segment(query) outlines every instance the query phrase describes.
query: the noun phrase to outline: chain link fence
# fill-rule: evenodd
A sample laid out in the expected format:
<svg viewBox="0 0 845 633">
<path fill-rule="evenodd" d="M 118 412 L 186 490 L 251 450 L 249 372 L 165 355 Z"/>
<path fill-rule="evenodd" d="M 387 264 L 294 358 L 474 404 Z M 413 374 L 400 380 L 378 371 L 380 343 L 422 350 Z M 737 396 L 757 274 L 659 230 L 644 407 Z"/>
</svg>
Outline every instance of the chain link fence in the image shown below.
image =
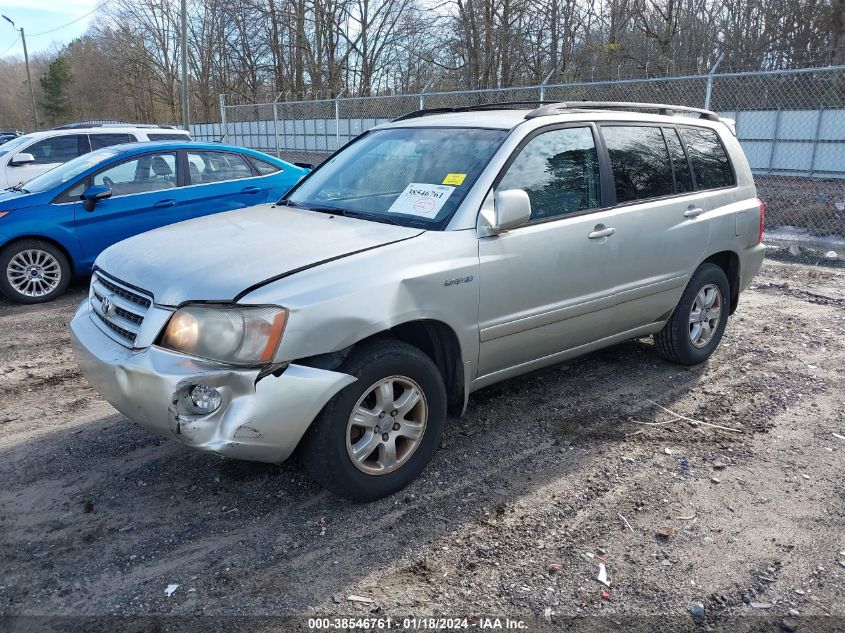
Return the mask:
<svg viewBox="0 0 845 633">
<path fill-rule="evenodd" d="M 760 196 L 767 205 L 767 240 L 792 240 L 845 246 L 845 66 L 823 68 L 718 74 L 664 78 L 605 81 L 499 89 L 261 103 L 230 105 L 221 100 L 221 122 L 193 125 L 192 132 L 195 139 L 216 140 L 260 150 L 293 162 L 319 163 L 340 147 L 366 130 L 412 111 L 427 108 L 452 108 L 520 101 L 625 101 L 662 103 L 704 107 L 736 121 L 737 135 L 751 164 Z"/>
</svg>

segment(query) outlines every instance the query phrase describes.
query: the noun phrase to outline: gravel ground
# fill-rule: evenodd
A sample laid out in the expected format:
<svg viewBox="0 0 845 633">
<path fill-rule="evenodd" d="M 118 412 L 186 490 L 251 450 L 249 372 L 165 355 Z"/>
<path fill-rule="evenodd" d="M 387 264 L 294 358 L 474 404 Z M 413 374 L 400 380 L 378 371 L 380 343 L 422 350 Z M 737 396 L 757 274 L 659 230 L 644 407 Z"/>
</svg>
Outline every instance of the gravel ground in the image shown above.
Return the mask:
<svg viewBox="0 0 845 633">
<path fill-rule="evenodd" d="M 132 616 L 143 615 L 479 615 L 522 617 L 537 625 L 591 614 L 615 624 L 633 616 L 670 617 L 663 630 L 734 622 L 770 630 L 845 626 L 845 298 L 845 270 L 767 261 L 728 327 L 722 346 L 704 366 L 686 369 L 659 360 L 650 341 L 634 341 L 474 393 L 465 416 L 450 421 L 440 450 L 423 476 L 402 493 L 370 505 L 357 505 L 335 498 L 310 481 L 296 462 L 276 466 L 227 460 L 190 451 L 136 427 L 103 402 L 77 371 L 69 349 L 67 324 L 85 289 L 79 283 L 59 302 L 33 308 L 0 303 L 0 615 Z M 596 581 L 602 559 L 606 565 L 610 588 Z M 702 423 L 675 419 L 652 402 Z M 704 618 L 693 619 L 694 603 L 702 603 Z M 352 594 L 373 602 L 349 601 Z M 168 598 L 164 588 L 179 585 Z"/>
</svg>

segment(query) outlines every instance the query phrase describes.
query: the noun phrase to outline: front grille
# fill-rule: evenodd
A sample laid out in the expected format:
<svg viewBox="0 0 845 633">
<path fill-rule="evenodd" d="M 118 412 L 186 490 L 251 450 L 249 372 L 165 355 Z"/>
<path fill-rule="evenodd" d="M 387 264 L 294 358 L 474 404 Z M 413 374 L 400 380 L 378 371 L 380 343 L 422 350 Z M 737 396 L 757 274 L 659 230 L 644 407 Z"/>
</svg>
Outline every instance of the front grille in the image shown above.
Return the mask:
<svg viewBox="0 0 845 633">
<path fill-rule="evenodd" d="M 106 278 L 100 275 L 98 276 L 100 284 L 112 293 L 122 297 L 145 308 L 149 308 L 151 304 L 151 301 L 142 295 L 135 292 L 119 286 L 111 282 Z"/>
<path fill-rule="evenodd" d="M 133 347 L 147 312 L 152 304 L 152 297 L 137 290 L 113 277 L 107 277 L 103 271 L 97 270 L 92 277 L 89 295 L 89 302 L 90 308 L 97 321 L 106 327 L 108 332 L 114 339 L 128 347 Z"/>
</svg>

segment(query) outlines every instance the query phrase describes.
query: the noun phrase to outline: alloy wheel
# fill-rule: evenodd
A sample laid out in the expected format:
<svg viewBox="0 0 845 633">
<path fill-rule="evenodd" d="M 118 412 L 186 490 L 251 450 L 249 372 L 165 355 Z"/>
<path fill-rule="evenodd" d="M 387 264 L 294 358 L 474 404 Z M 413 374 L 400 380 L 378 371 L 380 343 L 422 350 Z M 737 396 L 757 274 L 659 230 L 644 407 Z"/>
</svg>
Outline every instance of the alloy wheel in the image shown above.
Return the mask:
<svg viewBox="0 0 845 633">
<path fill-rule="evenodd" d="M 416 382 L 405 376 L 390 376 L 371 385 L 358 400 L 348 420 L 346 435 L 347 452 L 355 467 L 368 475 L 382 475 L 396 470 L 407 462 L 419 446 L 426 429 L 428 418 L 428 408 L 424 393 Z"/>
<path fill-rule="evenodd" d="M 704 347 L 712 340 L 721 319 L 722 307 L 722 296 L 718 286 L 709 282 L 697 293 L 690 312 L 689 321 L 689 332 L 690 340 L 695 347 L 700 348 Z"/>
<path fill-rule="evenodd" d="M 27 249 L 19 252 L 12 257 L 7 266 L 6 275 L 9 283 L 15 291 L 27 297 L 42 297 L 54 291 L 59 285 L 61 281 L 61 268 L 57 259 L 49 252 L 38 249 Z"/>
</svg>

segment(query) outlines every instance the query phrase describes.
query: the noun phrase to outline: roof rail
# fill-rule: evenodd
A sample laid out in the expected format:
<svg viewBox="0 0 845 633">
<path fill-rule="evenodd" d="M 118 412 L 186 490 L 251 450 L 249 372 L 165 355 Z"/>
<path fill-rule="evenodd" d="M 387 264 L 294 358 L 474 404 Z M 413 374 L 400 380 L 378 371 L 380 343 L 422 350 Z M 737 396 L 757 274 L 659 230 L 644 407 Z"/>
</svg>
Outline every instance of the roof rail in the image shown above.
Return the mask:
<svg viewBox="0 0 845 633">
<path fill-rule="evenodd" d="M 711 111 L 698 108 L 677 105 L 631 102 L 597 101 L 571 101 L 567 102 L 560 102 L 541 106 L 525 115 L 525 120 L 557 114 L 562 110 L 589 109 L 612 110 L 655 110 L 662 115 L 671 116 L 676 112 L 694 113 L 699 114 L 700 118 L 712 121 L 719 121 L 718 115 Z"/>
<path fill-rule="evenodd" d="M 390 122 L 397 122 L 409 119 L 438 114 L 453 113 L 488 110 L 495 109 L 505 109 L 510 106 L 538 106 L 551 105 L 558 102 L 548 101 L 533 100 L 529 101 L 512 101 L 456 107 L 446 107 L 423 109 L 410 112 L 394 119 Z"/>
<path fill-rule="evenodd" d="M 60 130 L 81 129 L 107 127 L 128 127 L 150 129 L 176 129 L 171 125 L 146 124 L 134 123 L 117 120 L 95 120 L 93 121 L 82 121 L 69 123 L 53 127 L 52 130 Z"/>
</svg>

